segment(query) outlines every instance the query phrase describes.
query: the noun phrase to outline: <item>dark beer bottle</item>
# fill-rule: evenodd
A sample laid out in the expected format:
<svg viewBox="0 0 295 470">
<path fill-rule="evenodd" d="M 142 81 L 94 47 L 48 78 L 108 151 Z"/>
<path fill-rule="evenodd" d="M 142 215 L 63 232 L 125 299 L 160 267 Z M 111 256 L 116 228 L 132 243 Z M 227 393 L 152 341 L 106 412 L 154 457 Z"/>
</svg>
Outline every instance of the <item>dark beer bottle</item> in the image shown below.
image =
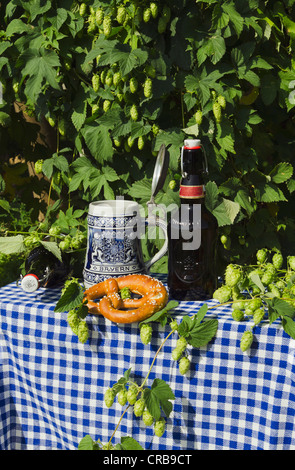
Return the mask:
<svg viewBox="0 0 295 470">
<path fill-rule="evenodd" d="M 42 287 L 56 287 L 62 284 L 68 276 L 70 271 L 70 264 L 64 255 L 61 261 L 44 247 L 39 245 L 30 252 L 25 261 L 25 274 L 21 279 L 21 286 L 24 291 L 29 292 L 33 292 Z"/>
<path fill-rule="evenodd" d="M 180 207 L 172 213 L 168 225 L 169 242 L 168 247 L 168 286 L 170 296 L 177 300 L 205 300 L 211 298 L 217 284 L 216 265 L 217 220 L 206 208 L 204 202 L 205 195 L 204 188 L 204 175 L 207 171 L 206 157 L 199 139 L 189 139 L 184 142 L 181 157 L 182 175 L 179 194 L 180 198 Z"/>
</svg>

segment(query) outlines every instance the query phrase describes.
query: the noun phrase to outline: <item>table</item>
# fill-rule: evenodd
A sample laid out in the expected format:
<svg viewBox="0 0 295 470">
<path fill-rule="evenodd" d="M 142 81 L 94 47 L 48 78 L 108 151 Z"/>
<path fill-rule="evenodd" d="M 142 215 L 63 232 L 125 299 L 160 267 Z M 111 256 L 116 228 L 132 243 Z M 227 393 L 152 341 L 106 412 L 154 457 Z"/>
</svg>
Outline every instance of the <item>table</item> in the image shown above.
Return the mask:
<svg viewBox="0 0 295 470">
<path fill-rule="evenodd" d="M 117 424 L 123 409 L 116 401 L 110 409 L 105 406 L 103 398 L 105 390 L 116 382 L 131 367 L 131 377 L 140 384 L 146 375 L 157 348 L 170 331 L 170 327 L 154 323 L 152 342 L 148 345 L 142 345 L 137 324 L 119 326 L 101 317 L 87 316 L 90 333 L 87 343 L 81 344 L 68 326 L 65 313 L 55 313 L 54 309 L 60 294 L 59 289 L 40 289 L 36 293 L 26 294 L 14 282 L 0 289 L 0 416 L 2 431 L 0 435 L 0 450 L 75 450 L 82 437 L 88 434 L 95 440 L 107 441 Z M 242 353 L 239 347 L 240 338 L 249 324 L 232 320 L 230 306 L 219 306 L 216 300 L 209 300 L 208 305 L 217 307 L 207 312 L 205 319 L 218 316 L 219 325 L 216 337 L 206 346 L 188 350 L 193 365 L 186 377 L 179 374 L 176 362 L 171 359 L 171 353 L 176 344 L 177 336 L 173 335 L 165 344 L 155 363 L 147 383 L 150 387 L 155 377 L 164 379 L 174 392 L 173 411 L 168 419 L 165 433 L 161 438 L 155 437 L 151 427 L 147 427 L 129 410 L 123 418 L 113 442 L 117 444 L 122 436 L 132 436 L 147 450 L 290 450 L 295 448 L 295 343 L 283 330 L 278 320 L 272 324 L 262 324 L 254 330 L 255 338 L 250 352 Z M 179 321 L 184 314 L 195 314 L 203 303 L 197 302 L 181 302 L 173 314 Z"/>
</svg>

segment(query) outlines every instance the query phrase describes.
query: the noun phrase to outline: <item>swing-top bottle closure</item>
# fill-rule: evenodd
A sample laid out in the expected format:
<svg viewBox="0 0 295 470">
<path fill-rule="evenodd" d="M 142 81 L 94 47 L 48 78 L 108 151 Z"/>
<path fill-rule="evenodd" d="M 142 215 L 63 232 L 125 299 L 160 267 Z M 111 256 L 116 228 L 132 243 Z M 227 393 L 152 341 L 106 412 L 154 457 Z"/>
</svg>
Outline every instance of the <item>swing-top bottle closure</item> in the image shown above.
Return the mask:
<svg viewBox="0 0 295 470">
<path fill-rule="evenodd" d="M 181 184 L 180 186 L 179 197 L 182 199 L 199 199 L 204 198 L 205 194 L 205 190 L 204 185 L 193 185 Z M 208 173 L 208 168 L 206 154 L 204 148 L 199 139 L 187 139 L 184 141 L 184 145 L 181 150 L 181 173 L 183 179 L 187 178 L 188 174 L 183 171 L 183 154 L 184 150 L 193 150 L 202 149 L 203 153 L 203 157 L 205 162 L 205 166 L 204 173 Z"/>
<path fill-rule="evenodd" d="M 21 286 L 24 291 L 29 293 L 34 292 L 40 287 L 39 278 L 34 274 L 26 274 L 21 280 Z"/>
</svg>

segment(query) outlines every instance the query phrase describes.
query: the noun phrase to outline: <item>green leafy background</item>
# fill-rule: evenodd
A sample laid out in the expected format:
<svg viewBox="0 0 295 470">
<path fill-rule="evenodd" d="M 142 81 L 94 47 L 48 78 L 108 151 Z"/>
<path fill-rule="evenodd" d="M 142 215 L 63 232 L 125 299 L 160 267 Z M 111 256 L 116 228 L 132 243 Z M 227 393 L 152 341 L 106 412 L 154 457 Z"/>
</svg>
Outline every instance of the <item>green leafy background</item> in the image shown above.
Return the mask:
<svg viewBox="0 0 295 470">
<path fill-rule="evenodd" d="M 294 247 L 294 99 L 292 93 L 295 83 L 294 41 L 295 37 L 295 0 L 273 1 L 245 0 L 180 0 L 176 2 L 110 1 L 89 0 L 85 3 L 69 0 L 12 0 L 0 6 L 0 77 L 3 97 L 0 106 L 0 215 L 1 230 L 29 230 L 48 210 L 47 194 L 56 204 L 52 207 L 51 216 L 85 220 L 88 204 L 94 200 L 122 196 L 146 203 L 150 198 L 151 181 L 156 155 L 163 142 L 170 152 L 170 167 L 164 187 L 157 196 L 157 201 L 167 205 L 178 200 L 180 146 L 185 138 L 196 137 L 201 139 L 205 147 L 209 166 L 206 196 L 206 204 L 217 218 L 221 233 L 228 237 L 227 245 L 219 245 L 220 267 L 229 261 L 248 262 L 259 246 L 276 247 L 288 254 Z M 150 256 L 163 242 L 159 240 L 144 245 L 145 256 Z M 153 269 L 160 271 L 167 270 L 165 257 Z M 34 172 L 35 162 L 43 160 L 41 175 Z M 152 79 L 152 88 L 148 90 L 144 85 L 147 78 Z M 136 91 L 131 81 L 138 83 Z"/>
</svg>

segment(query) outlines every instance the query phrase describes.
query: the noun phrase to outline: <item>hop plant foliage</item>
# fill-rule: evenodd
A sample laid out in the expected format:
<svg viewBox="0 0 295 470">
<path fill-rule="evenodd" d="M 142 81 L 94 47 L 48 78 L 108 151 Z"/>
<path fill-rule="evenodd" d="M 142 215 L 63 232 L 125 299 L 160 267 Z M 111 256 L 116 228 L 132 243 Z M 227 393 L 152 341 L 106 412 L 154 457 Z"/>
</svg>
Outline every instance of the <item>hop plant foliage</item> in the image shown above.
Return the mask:
<svg viewBox="0 0 295 470">
<path fill-rule="evenodd" d="M 246 264 L 242 266 L 229 264 L 225 270 L 224 275 L 224 282 L 214 293 L 212 297 L 222 303 L 227 303 L 232 304 L 232 318 L 236 321 L 250 321 L 253 328 L 261 323 L 262 321 L 271 323 L 280 318 L 284 329 L 288 335 L 295 339 L 295 324 L 293 319 L 295 318 L 295 256 L 288 256 L 284 259 L 282 253 L 277 250 L 271 250 L 263 247 L 256 252 L 256 265 L 248 265 Z M 253 340 L 253 336 L 252 331 L 246 331 L 241 342 L 241 347 L 242 351 L 246 351 L 251 347 Z"/>
</svg>

